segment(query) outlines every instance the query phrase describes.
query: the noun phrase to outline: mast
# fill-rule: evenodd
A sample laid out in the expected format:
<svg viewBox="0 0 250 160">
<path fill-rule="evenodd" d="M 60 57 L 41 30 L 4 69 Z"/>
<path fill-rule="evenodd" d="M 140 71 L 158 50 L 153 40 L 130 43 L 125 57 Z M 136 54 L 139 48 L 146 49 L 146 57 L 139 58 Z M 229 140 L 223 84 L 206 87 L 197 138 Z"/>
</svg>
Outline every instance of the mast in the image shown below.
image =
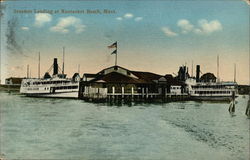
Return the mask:
<svg viewBox="0 0 250 160">
<path fill-rule="evenodd" d="M 65 47 L 63 47 L 63 59 L 62 70 L 62 74 L 64 74 L 64 64 L 65 52 Z"/>
<path fill-rule="evenodd" d="M 217 81 L 219 82 L 220 81 L 219 74 L 219 55 L 217 55 Z"/>
<path fill-rule="evenodd" d="M 27 78 L 29 78 L 29 65 L 27 65 Z"/>
<path fill-rule="evenodd" d="M 40 80 L 40 53 L 39 51 L 38 59 L 39 63 L 38 64 L 38 77 Z"/>
<path fill-rule="evenodd" d="M 234 64 L 234 82 L 236 82 L 236 64 Z"/>
<path fill-rule="evenodd" d="M 192 62 L 192 68 L 191 77 L 193 77 L 193 59 Z"/>
</svg>

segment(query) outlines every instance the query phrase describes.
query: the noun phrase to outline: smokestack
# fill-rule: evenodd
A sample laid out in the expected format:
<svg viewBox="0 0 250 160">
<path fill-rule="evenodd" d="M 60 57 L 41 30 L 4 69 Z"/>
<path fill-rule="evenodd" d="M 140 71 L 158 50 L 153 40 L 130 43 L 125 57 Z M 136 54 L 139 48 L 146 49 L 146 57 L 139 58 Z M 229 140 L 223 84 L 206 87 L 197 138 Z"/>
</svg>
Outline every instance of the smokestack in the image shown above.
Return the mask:
<svg viewBox="0 0 250 160">
<path fill-rule="evenodd" d="M 53 75 L 59 74 L 58 73 L 58 67 L 57 58 L 54 58 L 53 69 Z"/>
<path fill-rule="evenodd" d="M 186 79 L 186 62 L 185 64 L 183 74 L 183 81 L 187 80 Z"/>
<path fill-rule="evenodd" d="M 196 82 L 199 82 L 200 78 L 200 65 L 197 65 L 196 68 Z"/>
</svg>

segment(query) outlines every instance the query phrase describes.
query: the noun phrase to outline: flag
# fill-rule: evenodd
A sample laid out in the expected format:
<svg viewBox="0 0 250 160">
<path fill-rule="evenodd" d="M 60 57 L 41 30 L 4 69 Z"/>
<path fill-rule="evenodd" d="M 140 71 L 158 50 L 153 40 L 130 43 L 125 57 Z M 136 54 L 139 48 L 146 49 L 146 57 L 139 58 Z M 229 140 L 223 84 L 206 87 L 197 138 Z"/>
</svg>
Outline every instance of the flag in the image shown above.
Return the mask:
<svg viewBox="0 0 250 160">
<path fill-rule="evenodd" d="M 112 45 L 108 46 L 109 50 L 111 48 L 117 48 L 117 42 L 113 43 Z"/>
<path fill-rule="evenodd" d="M 110 54 L 112 55 L 113 54 L 117 54 L 117 50 L 115 50 Z"/>
</svg>

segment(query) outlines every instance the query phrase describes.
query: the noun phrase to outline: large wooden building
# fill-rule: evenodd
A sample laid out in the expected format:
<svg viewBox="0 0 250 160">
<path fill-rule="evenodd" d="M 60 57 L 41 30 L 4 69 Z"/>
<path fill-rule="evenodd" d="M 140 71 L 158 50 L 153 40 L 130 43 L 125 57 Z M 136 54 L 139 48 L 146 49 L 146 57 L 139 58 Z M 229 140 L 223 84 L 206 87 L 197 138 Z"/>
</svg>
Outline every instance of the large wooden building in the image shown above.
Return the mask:
<svg viewBox="0 0 250 160">
<path fill-rule="evenodd" d="M 80 98 L 87 99 L 167 99 L 171 97 L 185 96 L 185 83 L 179 81 L 171 75 L 161 75 L 149 72 L 132 71 L 122 67 L 118 66 L 112 66 L 101 71 L 95 74 L 83 74 L 83 80 L 80 84 L 80 89 L 79 94 Z"/>
</svg>

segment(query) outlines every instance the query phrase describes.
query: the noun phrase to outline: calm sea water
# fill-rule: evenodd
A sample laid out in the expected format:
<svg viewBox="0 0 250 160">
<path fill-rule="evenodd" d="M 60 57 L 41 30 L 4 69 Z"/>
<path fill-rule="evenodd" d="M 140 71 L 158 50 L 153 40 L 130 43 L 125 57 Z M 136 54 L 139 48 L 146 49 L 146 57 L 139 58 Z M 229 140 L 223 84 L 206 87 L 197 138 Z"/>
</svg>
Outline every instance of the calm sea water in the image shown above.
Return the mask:
<svg viewBox="0 0 250 160">
<path fill-rule="evenodd" d="M 100 160 L 170 160 L 245 160 L 249 159 L 249 126 L 250 120 L 244 115 L 248 97 L 241 96 L 237 99 L 237 103 L 235 116 L 231 116 L 228 112 L 228 108 L 229 104 L 221 103 L 180 102 L 159 104 L 147 104 L 113 105 L 88 103 L 80 100 L 31 98 L 12 93 L 0 92 L 1 125 L 0 130 L 1 136 L 1 152 L 6 159 L 76 159 L 87 160 L 91 159 Z"/>
</svg>

